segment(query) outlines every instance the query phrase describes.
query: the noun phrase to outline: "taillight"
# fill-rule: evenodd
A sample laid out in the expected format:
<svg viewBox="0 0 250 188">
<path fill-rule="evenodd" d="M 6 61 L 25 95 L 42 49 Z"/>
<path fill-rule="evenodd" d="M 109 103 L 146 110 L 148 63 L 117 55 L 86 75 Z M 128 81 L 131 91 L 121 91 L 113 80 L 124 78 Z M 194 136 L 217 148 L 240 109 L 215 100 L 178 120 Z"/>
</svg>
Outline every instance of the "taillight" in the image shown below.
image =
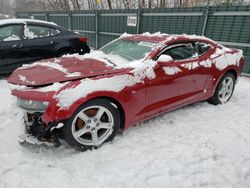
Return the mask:
<svg viewBox="0 0 250 188">
<path fill-rule="evenodd" d="M 81 40 L 79 41 L 86 43 L 87 43 L 88 39 L 87 37 L 82 37 L 78 39 Z"/>
</svg>

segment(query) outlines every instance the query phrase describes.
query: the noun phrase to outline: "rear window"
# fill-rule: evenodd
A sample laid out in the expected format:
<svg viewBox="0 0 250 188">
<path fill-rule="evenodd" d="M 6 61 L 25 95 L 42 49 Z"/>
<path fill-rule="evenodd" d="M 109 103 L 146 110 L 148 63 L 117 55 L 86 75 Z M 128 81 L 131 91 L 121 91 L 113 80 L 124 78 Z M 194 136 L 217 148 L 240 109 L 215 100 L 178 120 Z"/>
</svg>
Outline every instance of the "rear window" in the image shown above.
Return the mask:
<svg viewBox="0 0 250 188">
<path fill-rule="evenodd" d="M 26 27 L 25 25 L 24 34 L 26 39 L 31 39 L 42 38 L 46 37 L 55 36 L 59 34 L 60 34 L 60 30 L 44 26 L 28 25 Z"/>
<path fill-rule="evenodd" d="M 48 27 L 39 26 L 31 25 L 27 25 L 29 26 L 25 26 L 24 33 L 26 39 L 28 39 L 41 38 L 50 36 L 50 31 Z"/>
</svg>

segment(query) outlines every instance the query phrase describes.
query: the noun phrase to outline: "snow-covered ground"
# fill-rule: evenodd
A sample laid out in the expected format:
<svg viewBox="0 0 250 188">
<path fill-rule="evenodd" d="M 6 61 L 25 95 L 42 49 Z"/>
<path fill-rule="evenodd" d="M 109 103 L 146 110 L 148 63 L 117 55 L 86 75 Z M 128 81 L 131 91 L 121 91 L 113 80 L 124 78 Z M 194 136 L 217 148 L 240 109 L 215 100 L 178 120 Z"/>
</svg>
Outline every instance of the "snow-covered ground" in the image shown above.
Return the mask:
<svg viewBox="0 0 250 188">
<path fill-rule="evenodd" d="M 22 112 L 16 107 L 15 98 L 10 95 L 10 91 L 5 80 L 0 80 L 0 179 L 0 188 L 43 188 L 48 187 L 59 188 L 76 187 L 101 188 L 138 187 L 142 188 L 153 187 L 157 188 L 164 187 L 172 188 L 205 187 L 232 188 L 250 187 L 250 80 L 241 78 L 230 102 L 224 105 L 214 106 L 205 102 L 192 105 L 166 114 L 124 131 L 123 135 L 118 135 L 112 143 L 108 143 L 98 150 L 83 152 L 78 152 L 63 146 L 56 149 L 49 149 L 32 147 L 27 149 L 19 145 L 17 141 L 18 135 L 23 133 L 22 120 Z"/>
</svg>

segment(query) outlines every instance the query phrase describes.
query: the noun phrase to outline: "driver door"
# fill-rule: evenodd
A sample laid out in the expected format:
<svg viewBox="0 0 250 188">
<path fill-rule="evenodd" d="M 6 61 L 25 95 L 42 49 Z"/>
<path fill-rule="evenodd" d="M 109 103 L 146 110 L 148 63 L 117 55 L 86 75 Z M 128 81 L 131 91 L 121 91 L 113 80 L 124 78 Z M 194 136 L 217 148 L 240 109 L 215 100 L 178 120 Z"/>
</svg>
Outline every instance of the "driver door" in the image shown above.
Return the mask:
<svg viewBox="0 0 250 188">
<path fill-rule="evenodd" d="M 152 80 L 148 79 L 146 82 L 146 99 L 147 107 L 146 112 L 146 117 L 150 117 L 162 112 L 173 109 L 185 104 L 198 100 L 200 96 L 204 91 L 208 77 L 203 67 L 199 66 L 198 61 L 199 61 L 199 57 L 195 47 L 192 43 L 185 43 L 171 46 L 162 51 L 159 55 L 164 54 L 172 57 L 173 61 L 168 62 L 159 64 L 155 67 L 155 71 L 156 77 Z"/>
</svg>

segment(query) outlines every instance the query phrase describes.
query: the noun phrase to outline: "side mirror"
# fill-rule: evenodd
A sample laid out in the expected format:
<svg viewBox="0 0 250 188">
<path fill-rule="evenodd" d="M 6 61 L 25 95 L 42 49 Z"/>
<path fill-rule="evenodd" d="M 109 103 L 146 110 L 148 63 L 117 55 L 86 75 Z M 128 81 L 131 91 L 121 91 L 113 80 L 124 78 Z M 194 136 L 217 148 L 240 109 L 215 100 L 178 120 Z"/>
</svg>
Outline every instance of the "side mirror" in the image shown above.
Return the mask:
<svg viewBox="0 0 250 188">
<path fill-rule="evenodd" d="M 164 65 L 169 64 L 173 62 L 173 58 L 171 56 L 162 54 L 162 56 L 161 54 L 157 61 L 158 64 L 160 65 Z"/>
</svg>

